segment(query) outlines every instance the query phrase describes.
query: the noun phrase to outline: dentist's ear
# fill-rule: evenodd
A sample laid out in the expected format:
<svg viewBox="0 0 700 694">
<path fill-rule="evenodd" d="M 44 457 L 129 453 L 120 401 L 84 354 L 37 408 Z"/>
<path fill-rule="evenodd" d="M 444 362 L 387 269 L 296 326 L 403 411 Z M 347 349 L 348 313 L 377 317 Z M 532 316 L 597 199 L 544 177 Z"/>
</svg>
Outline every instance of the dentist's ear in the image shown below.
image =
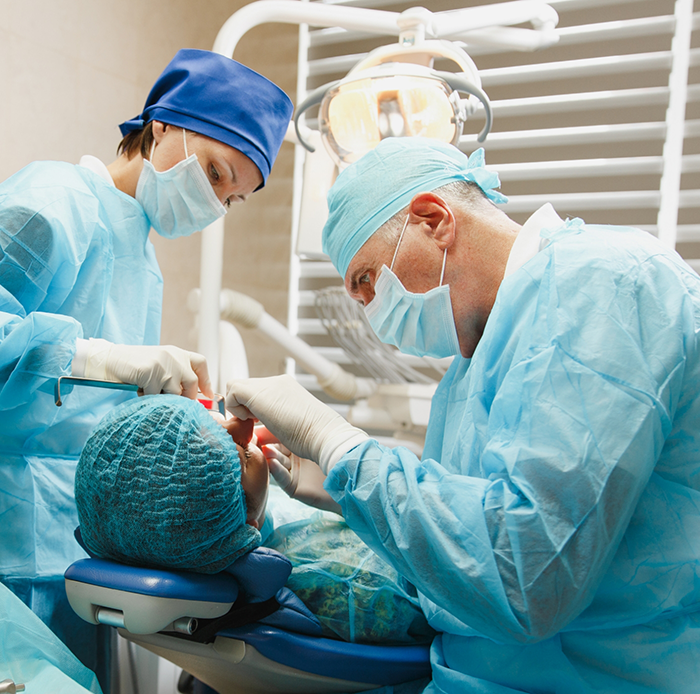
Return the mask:
<svg viewBox="0 0 700 694">
<path fill-rule="evenodd" d="M 433 192 L 422 192 L 414 196 L 409 204 L 409 223 L 418 224 L 423 232 L 434 240 L 440 250 L 443 251 L 454 243 L 455 238 L 456 222 L 454 215 L 450 207 L 443 198 Z"/>
</svg>

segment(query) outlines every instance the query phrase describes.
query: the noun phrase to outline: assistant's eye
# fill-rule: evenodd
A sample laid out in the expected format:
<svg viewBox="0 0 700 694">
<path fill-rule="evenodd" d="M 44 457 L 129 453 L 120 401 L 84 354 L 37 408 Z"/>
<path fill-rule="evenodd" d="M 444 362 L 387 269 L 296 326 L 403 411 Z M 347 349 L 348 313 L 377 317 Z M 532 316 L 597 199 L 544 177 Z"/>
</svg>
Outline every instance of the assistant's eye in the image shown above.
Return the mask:
<svg viewBox="0 0 700 694">
<path fill-rule="evenodd" d="M 218 171 L 214 165 L 212 164 L 210 167 L 210 175 L 213 181 L 218 182 L 220 178 Z"/>
<path fill-rule="evenodd" d="M 360 277 L 358 281 L 359 284 L 369 284 L 370 280 L 370 278 L 369 273 L 366 273 Z"/>
</svg>

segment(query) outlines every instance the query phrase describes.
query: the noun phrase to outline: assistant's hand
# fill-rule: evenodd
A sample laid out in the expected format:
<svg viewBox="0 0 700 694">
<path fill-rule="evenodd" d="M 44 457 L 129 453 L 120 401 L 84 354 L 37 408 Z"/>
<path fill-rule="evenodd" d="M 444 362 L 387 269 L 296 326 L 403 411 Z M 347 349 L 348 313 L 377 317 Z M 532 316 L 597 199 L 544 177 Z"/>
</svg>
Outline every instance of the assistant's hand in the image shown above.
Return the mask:
<svg viewBox="0 0 700 694">
<path fill-rule="evenodd" d="M 253 417 L 259 419 L 280 442 L 299 457 L 309 459 L 317 463 L 326 475 L 343 455 L 369 438 L 365 432 L 351 425 L 340 415 L 312 395 L 288 374 L 274 377 L 230 381 L 227 385 L 226 408 L 241 419 Z"/>
<path fill-rule="evenodd" d="M 138 346 L 114 344 L 102 339 L 91 339 L 88 343 L 83 376 L 90 378 L 111 380 L 138 385 L 145 394 L 169 393 L 186 396 L 192 399 L 196 398 L 198 389 L 209 397 L 214 398 L 205 357 L 197 353 L 187 351 L 174 346 Z"/>
<path fill-rule="evenodd" d="M 288 496 L 292 498 L 319 509 L 334 512 L 342 515 L 341 508 L 332 498 L 323 486 L 326 476 L 313 461 L 296 456 L 285 447 L 281 445 L 270 445 L 262 447 L 263 452 L 267 460 L 270 472 L 277 483 Z"/>
</svg>

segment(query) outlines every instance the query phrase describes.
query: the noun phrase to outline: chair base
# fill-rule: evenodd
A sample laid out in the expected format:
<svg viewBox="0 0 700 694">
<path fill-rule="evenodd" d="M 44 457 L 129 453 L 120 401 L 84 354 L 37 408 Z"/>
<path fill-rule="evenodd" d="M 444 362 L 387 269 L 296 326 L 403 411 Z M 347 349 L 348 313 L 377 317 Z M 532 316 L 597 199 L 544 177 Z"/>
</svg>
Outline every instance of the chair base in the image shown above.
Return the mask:
<svg viewBox="0 0 700 694">
<path fill-rule="evenodd" d="M 358 692 L 378 688 L 377 684 L 352 682 L 308 673 L 275 662 L 262 655 L 252 646 L 241 640 L 219 636 L 211 644 L 202 644 L 162 634 L 134 634 L 119 628 L 118 633 L 124 638 L 172 662 L 221 694 L 341 694 L 345 692 Z"/>
</svg>

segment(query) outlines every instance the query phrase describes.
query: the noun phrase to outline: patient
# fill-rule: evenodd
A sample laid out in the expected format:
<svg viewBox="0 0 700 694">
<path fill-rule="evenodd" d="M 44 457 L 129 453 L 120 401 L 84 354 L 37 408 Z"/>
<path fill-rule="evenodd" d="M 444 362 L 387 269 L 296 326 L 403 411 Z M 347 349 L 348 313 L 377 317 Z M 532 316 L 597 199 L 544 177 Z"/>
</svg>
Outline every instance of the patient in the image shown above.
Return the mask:
<svg viewBox="0 0 700 694">
<path fill-rule="evenodd" d="M 177 396 L 157 395 L 141 397 L 118 406 L 99 423 L 84 447 L 76 471 L 75 494 L 83 542 L 93 555 L 134 565 L 208 573 L 221 572 L 241 556 L 261 544 L 261 529 L 268 545 L 286 555 L 294 567 L 287 584 L 317 617 L 326 636 L 355 642 L 387 644 L 429 642 L 434 635 L 423 614 L 414 591 L 402 581 L 396 571 L 376 555 L 335 515 L 310 509 L 306 517 L 273 529 L 271 519 L 285 516 L 282 504 L 299 504 L 282 494 L 273 496 L 272 512 L 265 523 L 269 484 L 268 466 L 248 423 L 211 414 L 198 402 Z"/>
<path fill-rule="evenodd" d="M 135 565 L 213 573 L 223 570 L 242 555 L 260 545 L 269 480 L 267 464 L 259 448 L 251 445 L 245 449 L 235 443 L 233 436 L 238 435 L 237 420 L 230 420 L 222 427 L 199 402 L 173 395 L 153 395 L 132 400 L 117 407 L 104 417 L 86 442 L 76 469 L 75 493 L 83 543 L 97 556 Z"/>
</svg>

